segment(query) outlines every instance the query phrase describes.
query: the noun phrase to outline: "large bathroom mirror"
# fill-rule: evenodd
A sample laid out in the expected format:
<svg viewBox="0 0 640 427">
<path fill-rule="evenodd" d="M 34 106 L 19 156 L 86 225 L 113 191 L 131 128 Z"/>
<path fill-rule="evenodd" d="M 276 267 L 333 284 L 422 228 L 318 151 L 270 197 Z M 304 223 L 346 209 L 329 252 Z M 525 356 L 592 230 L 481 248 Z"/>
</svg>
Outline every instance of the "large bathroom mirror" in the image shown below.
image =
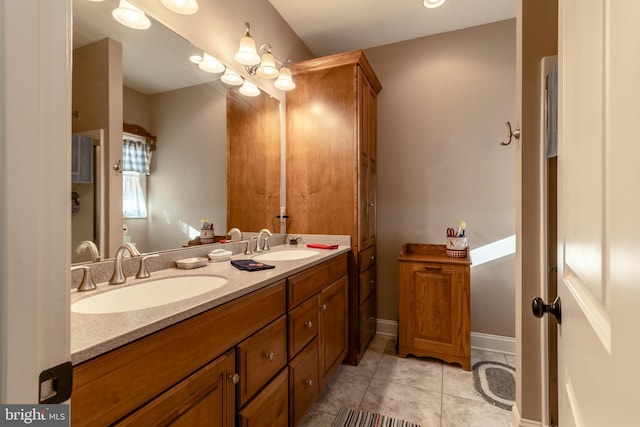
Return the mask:
<svg viewBox="0 0 640 427">
<path fill-rule="evenodd" d="M 144 253 L 184 247 L 199 234 L 203 218 L 214 224 L 216 235 L 224 235 L 228 227 L 236 226 L 251 230 L 262 228 L 278 213 L 280 190 L 280 132 L 279 101 L 264 93 L 255 98 L 244 98 L 236 89 L 219 82 L 220 75 L 204 72 L 188 57 L 203 54 L 201 50 L 152 18 L 150 29 L 138 30 L 124 27 L 113 19 L 111 11 L 119 5 L 117 0 L 98 2 L 73 0 L 73 44 L 74 52 L 72 101 L 73 107 L 72 131 L 75 139 L 91 137 L 93 152 L 93 179 L 72 179 L 72 250 L 85 240 L 95 241 L 103 254 L 113 254 L 117 248 L 108 248 L 106 234 L 123 227 L 123 242 L 131 241 Z M 107 190 L 109 185 L 122 185 L 122 179 L 109 162 L 101 162 L 100 158 L 114 157 L 121 148 L 111 144 L 122 144 L 118 128 L 123 123 L 134 124 L 147 130 L 158 139 L 151 156 L 150 174 L 140 177 L 142 195 L 146 200 L 147 215 L 137 218 L 109 217 Z M 73 250 L 72 263 L 89 261 L 90 253 L 78 254 Z M 237 197 L 243 191 L 247 197 Z"/>
</svg>

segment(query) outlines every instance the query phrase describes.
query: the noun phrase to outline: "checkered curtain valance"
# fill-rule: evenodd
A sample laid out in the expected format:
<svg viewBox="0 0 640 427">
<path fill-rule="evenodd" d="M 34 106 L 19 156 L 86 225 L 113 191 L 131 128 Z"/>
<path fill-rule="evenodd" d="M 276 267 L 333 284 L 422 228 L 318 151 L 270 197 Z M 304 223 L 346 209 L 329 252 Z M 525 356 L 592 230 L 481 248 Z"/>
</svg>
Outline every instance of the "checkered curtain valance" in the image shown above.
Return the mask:
<svg viewBox="0 0 640 427">
<path fill-rule="evenodd" d="M 142 173 L 149 175 L 150 174 L 151 148 L 149 144 L 145 142 L 123 139 L 123 151 L 122 170 Z"/>
</svg>

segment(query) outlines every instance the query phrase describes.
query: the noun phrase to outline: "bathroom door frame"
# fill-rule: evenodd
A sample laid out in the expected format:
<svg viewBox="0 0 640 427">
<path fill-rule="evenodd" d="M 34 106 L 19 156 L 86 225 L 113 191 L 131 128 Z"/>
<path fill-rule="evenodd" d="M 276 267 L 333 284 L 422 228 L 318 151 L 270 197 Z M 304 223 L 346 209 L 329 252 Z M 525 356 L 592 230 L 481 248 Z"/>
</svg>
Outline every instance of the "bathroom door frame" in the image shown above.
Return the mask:
<svg viewBox="0 0 640 427">
<path fill-rule="evenodd" d="M 70 227 L 71 89 L 71 0 L 7 0 L 0 3 L 0 83 L 0 130 L 0 169 L 4 177 L 0 180 L 0 285 L 0 403 L 35 404 L 40 402 L 39 374 L 43 371 L 70 361 Z"/>
</svg>

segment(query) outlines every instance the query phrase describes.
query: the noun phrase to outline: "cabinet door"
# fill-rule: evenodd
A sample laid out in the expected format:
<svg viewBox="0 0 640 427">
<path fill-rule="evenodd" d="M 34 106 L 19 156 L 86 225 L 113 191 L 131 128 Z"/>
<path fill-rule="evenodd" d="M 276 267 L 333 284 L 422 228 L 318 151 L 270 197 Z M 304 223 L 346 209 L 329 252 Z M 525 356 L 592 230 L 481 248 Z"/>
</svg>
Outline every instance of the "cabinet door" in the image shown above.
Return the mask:
<svg viewBox="0 0 640 427">
<path fill-rule="evenodd" d="M 374 89 L 360 67 L 358 67 L 358 109 L 359 118 L 358 137 L 359 157 L 359 171 L 358 178 L 359 182 L 358 197 L 359 201 L 358 228 L 359 250 L 364 249 L 376 243 L 376 198 L 377 194 L 376 187 L 376 175 L 377 169 L 376 158 L 377 142 L 376 138 L 377 130 L 377 121 L 376 94 Z"/>
<path fill-rule="evenodd" d="M 416 263 L 402 262 L 400 266 L 400 279 L 399 288 L 400 296 L 399 319 L 400 323 L 399 354 L 404 357 L 409 353 L 424 356 L 430 355 L 450 361 L 468 360 L 470 348 L 468 268 L 444 264 Z"/>
<path fill-rule="evenodd" d="M 342 277 L 326 288 L 320 293 L 319 328 L 319 357 L 320 379 L 320 388 L 324 387 L 330 377 L 337 368 L 344 358 L 348 349 L 347 333 L 348 335 L 347 310 L 347 277 Z"/>
<path fill-rule="evenodd" d="M 234 350 L 230 350 L 169 390 L 116 424 L 118 426 L 144 426 L 159 425 L 185 426 L 234 426 L 235 408 L 233 377 L 234 363 Z"/>
</svg>

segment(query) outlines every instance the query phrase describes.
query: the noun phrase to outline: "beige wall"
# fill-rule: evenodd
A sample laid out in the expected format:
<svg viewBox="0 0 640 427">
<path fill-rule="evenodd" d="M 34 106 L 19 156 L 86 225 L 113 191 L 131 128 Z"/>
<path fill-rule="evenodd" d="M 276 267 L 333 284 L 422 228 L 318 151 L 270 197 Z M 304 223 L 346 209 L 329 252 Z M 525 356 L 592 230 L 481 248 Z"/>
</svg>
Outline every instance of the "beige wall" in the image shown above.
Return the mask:
<svg viewBox="0 0 640 427">
<path fill-rule="evenodd" d="M 515 122 L 516 30 L 515 19 L 370 49 L 365 52 L 384 87 L 378 98 L 378 293 L 378 318 L 397 321 L 397 257 L 404 242 L 444 243 L 445 229 L 450 226 L 456 227 L 461 220 L 467 221 L 469 246 L 476 248 L 513 235 L 515 231 L 515 146 L 503 147 L 498 143 L 506 137 L 505 121 Z M 515 255 L 472 268 L 471 331 L 510 337 L 515 336 Z"/>
</svg>

